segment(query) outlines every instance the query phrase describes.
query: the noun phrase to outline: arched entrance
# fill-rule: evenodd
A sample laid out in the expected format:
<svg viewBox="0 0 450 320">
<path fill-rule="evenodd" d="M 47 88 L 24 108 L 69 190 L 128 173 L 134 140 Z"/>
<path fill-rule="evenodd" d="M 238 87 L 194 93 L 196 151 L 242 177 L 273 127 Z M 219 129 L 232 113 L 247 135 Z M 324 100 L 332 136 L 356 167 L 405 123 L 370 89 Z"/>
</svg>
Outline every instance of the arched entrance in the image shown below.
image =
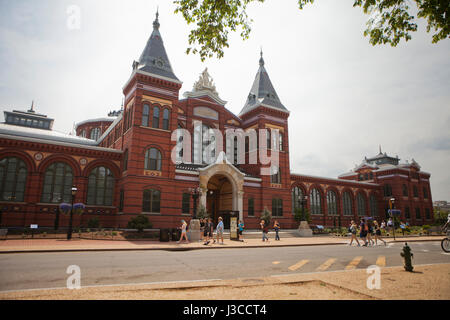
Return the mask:
<svg viewBox="0 0 450 320">
<path fill-rule="evenodd" d="M 221 216 L 226 220 L 228 215 L 230 211 L 233 211 L 233 187 L 229 179 L 225 176 L 221 174 L 217 174 L 209 179 L 207 187 L 207 203 L 206 207 L 208 212 L 213 219 L 215 225 L 218 221 L 218 217 Z M 228 225 L 228 221 L 225 221 L 226 228 Z"/>
</svg>

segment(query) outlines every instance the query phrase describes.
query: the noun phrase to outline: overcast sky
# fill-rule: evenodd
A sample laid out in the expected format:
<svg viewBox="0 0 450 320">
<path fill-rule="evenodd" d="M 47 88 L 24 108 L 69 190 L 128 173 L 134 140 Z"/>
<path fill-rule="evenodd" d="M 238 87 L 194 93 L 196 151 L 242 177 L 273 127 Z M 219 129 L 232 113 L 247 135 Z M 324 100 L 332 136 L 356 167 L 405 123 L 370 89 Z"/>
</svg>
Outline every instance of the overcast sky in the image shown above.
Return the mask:
<svg viewBox="0 0 450 320">
<path fill-rule="evenodd" d="M 27 110 L 34 98 L 37 111 L 55 119 L 54 130 L 70 132 L 74 123 L 87 119 L 106 116 L 109 111 L 120 109 L 123 86 L 131 74 L 133 61 L 138 59 L 151 33 L 156 9 L 159 4 L 161 32 L 174 73 L 184 83 L 179 95 L 191 90 L 200 73 L 207 67 L 221 98 L 227 101 L 226 107 L 235 114 L 239 113 L 245 102 L 258 68 L 259 50 L 263 48 L 266 69 L 283 104 L 290 110 L 289 127 L 291 172 L 336 178 L 340 174 L 350 170 L 365 157 L 377 155 L 379 146 L 390 155 L 398 155 L 402 162 L 414 158 L 431 177 L 433 200 L 450 200 L 450 43 L 448 39 L 437 44 L 431 44 L 431 34 L 426 33 L 423 21 L 419 22 L 419 32 L 413 34 L 413 39 L 394 48 L 387 46 L 372 47 L 363 35 L 367 18 L 360 8 L 352 8 L 353 0 L 320 0 L 300 11 L 297 7 L 297 0 L 268 0 L 263 4 L 256 3 L 249 6 L 248 15 L 254 19 L 250 40 L 242 41 L 238 33 L 231 36 L 230 46 L 221 60 L 211 59 L 202 63 L 197 55 L 185 55 L 189 30 L 181 15 L 175 15 L 173 1 L 161 0 L 69 0 L 0 0 L 0 111 L 13 109 Z M 73 4 L 81 9 L 80 29 L 72 30 L 67 27 L 69 16 L 67 10 Z"/>
</svg>

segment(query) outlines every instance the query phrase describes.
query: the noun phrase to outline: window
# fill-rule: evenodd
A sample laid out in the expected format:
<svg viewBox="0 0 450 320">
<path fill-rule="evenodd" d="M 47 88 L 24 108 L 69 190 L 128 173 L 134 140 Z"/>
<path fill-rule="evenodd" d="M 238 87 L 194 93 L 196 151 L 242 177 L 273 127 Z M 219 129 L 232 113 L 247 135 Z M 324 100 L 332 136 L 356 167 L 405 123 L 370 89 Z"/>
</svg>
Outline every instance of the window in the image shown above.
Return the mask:
<svg viewBox="0 0 450 320">
<path fill-rule="evenodd" d="M 271 133 L 270 129 L 266 129 L 267 137 L 267 149 L 271 149 Z"/>
<path fill-rule="evenodd" d="M 122 188 L 120 191 L 119 211 L 119 212 L 123 212 L 124 206 L 124 191 Z"/>
<path fill-rule="evenodd" d="M 410 219 L 410 208 L 409 207 L 405 207 L 405 217 L 406 219 Z"/>
<path fill-rule="evenodd" d="M 71 202 L 72 197 L 71 192 L 73 181 L 73 175 L 71 167 L 65 163 L 60 162 L 58 163 L 54 163 L 49 166 L 45 172 L 43 189 L 41 199 L 42 203 L 50 203 Z"/>
<path fill-rule="evenodd" d="M 128 166 L 128 150 L 129 149 L 125 150 L 124 154 L 123 167 L 123 171 L 126 171 Z"/>
<path fill-rule="evenodd" d="M 149 121 L 149 115 L 150 109 L 149 105 L 145 104 L 144 103 L 143 109 L 142 122 L 142 126 L 144 126 L 148 127 Z"/>
<path fill-rule="evenodd" d="M 87 201 L 87 205 L 99 205 L 112 206 L 113 201 L 114 183 L 114 177 L 109 169 L 105 167 L 101 166 L 96 168 L 92 170 L 88 178 Z"/>
<path fill-rule="evenodd" d="M 248 201 L 248 216 L 254 216 L 254 198 L 249 198 Z"/>
<path fill-rule="evenodd" d="M 417 208 L 415 209 L 416 213 L 416 219 L 421 219 L 421 217 L 420 208 Z"/>
<path fill-rule="evenodd" d="M 428 191 L 426 187 L 423 187 L 423 195 L 424 199 L 428 199 Z"/>
<path fill-rule="evenodd" d="M 302 208 L 302 201 L 304 197 L 303 192 L 303 190 L 299 187 L 297 186 L 293 188 L 291 192 L 292 198 L 292 207 L 293 213 L 295 213 L 297 209 Z"/>
<path fill-rule="evenodd" d="M 364 180 L 368 180 L 368 173 L 365 173 L 364 176 Z"/>
<path fill-rule="evenodd" d="M 427 220 L 431 219 L 430 210 L 429 208 L 425 208 L 426 219 L 429 219 Z"/>
<path fill-rule="evenodd" d="M 100 128 L 93 128 L 90 133 L 90 139 L 94 140 L 98 140 L 100 136 Z"/>
<path fill-rule="evenodd" d="M 159 107 L 157 107 L 155 106 L 153 110 L 153 120 L 152 127 L 155 128 L 159 128 L 159 123 L 160 111 Z"/>
<path fill-rule="evenodd" d="M 316 189 L 312 189 L 310 193 L 310 200 L 311 214 L 322 214 L 321 205 L 321 199 L 320 192 Z"/>
<path fill-rule="evenodd" d="M 277 184 L 281 184 L 281 171 L 279 167 L 277 167 L 273 166 L 272 168 L 271 166 L 272 172 L 271 179 L 271 183 Z"/>
<path fill-rule="evenodd" d="M 366 214 L 366 202 L 364 196 L 360 193 L 358 193 L 357 198 L 357 208 L 358 216 L 365 216 Z"/>
<path fill-rule="evenodd" d="M 408 189 L 406 185 L 404 183 L 403 186 L 403 196 L 407 197 L 408 195 Z"/>
<path fill-rule="evenodd" d="M 327 192 L 327 202 L 328 214 L 331 215 L 337 215 L 337 206 L 336 193 L 333 191 L 331 190 Z"/>
<path fill-rule="evenodd" d="M 371 171 L 369 175 L 370 180 L 374 179 L 373 178 L 373 174 Z"/>
<path fill-rule="evenodd" d="M 279 151 L 283 151 L 283 133 L 281 132 L 279 132 Z"/>
<path fill-rule="evenodd" d="M 343 193 L 343 210 L 344 210 L 343 214 L 347 216 L 351 216 L 353 215 L 352 210 L 352 202 L 350 194 L 347 190 L 346 192 Z"/>
<path fill-rule="evenodd" d="M 182 196 L 182 213 L 185 214 L 189 214 L 190 212 L 190 194 L 188 193 L 183 193 Z"/>
<path fill-rule="evenodd" d="M 273 199 L 272 200 L 272 215 L 275 216 L 281 216 L 283 215 L 283 211 L 282 200 L 283 199 L 275 198 Z"/>
<path fill-rule="evenodd" d="M 146 151 L 145 157 L 145 161 L 144 166 L 145 170 L 154 170 L 161 171 L 161 154 L 159 150 L 155 148 L 151 148 Z"/>
<path fill-rule="evenodd" d="M 238 164 L 238 140 L 236 136 L 234 138 L 233 145 L 234 149 L 233 158 L 233 162 L 234 164 Z"/>
<path fill-rule="evenodd" d="M 373 195 L 371 195 L 369 199 L 370 212 L 370 216 L 374 217 L 378 216 L 378 210 L 376 197 Z"/>
<path fill-rule="evenodd" d="M 168 109 L 164 109 L 163 114 L 163 129 L 165 130 L 169 130 L 169 123 L 170 111 Z"/>
<path fill-rule="evenodd" d="M 384 195 L 385 197 L 392 196 L 392 188 L 390 184 L 386 184 L 385 186 L 384 184 Z"/>
<path fill-rule="evenodd" d="M 418 190 L 417 186 L 413 186 L 413 194 L 416 199 L 418 196 Z"/>
<path fill-rule="evenodd" d="M 143 191 L 143 205 L 142 210 L 143 212 L 147 212 L 160 213 L 160 191 L 151 189 L 148 189 Z"/>
<path fill-rule="evenodd" d="M 86 131 L 84 128 L 81 132 L 81 137 L 85 138 L 86 136 Z M 43 127 L 43 124 L 42 125 Z"/>
<path fill-rule="evenodd" d="M 24 197 L 25 187 L 27 175 L 27 168 L 25 164 L 21 159 L 14 157 L 7 157 L 0 160 L 0 193 L 2 201 L 18 201 L 20 202 L 24 201 Z"/>
</svg>

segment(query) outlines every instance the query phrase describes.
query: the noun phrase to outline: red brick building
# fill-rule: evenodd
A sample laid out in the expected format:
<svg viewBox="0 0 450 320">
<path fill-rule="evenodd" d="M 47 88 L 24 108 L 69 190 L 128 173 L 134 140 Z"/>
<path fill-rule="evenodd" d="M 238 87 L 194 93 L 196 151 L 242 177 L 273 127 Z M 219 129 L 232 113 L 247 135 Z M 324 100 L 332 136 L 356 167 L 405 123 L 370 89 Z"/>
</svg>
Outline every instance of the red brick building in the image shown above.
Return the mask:
<svg viewBox="0 0 450 320">
<path fill-rule="evenodd" d="M 83 121 L 76 125 L 76 136 L 59 133 L 51 129 L 54 120 L 38 114 L 32 108 L 27 111 L 5 111 L 5 123 L 0 125 L 0 207 L 3 212 L 2 224 L 9 226 L 25 226 L 32 224 L 51 227 L 59 203 L 71 201 L 71 186 L 78 188 L 74 201 L 86 203 L 86 212 L 80 217 L 76 215 L 74 225 L 85 225 L 90 218 L 98 216 L 103 227 L 125 227 L 130 218 L 142 214 L 147 215 L 155 228 L 179 226 L 179 220 L 192 218 L 193 206 L 190 188 L 199 187 L 202 191 L 198 202 L 215 218 L 236 210 L 249 228 L 257 228 L 264 207 L 268 208 L 284 228 L 297 228 L 293 210 L 302 207 L 302 200 L 307 196 L 305 207 L 310 210 L 313 224 L 329 225 L 347 225 L 350 220 L 365 216 L 385 218 L 388 200 L 394 196 L 396 208 L 401 210 L 402 219 L 414 224 L 432 223 L 432 200 L 428 173 L 420 171 L 420 166 L 415 162 L 399 164 L 399 159 L 380 152 L 377 156 L 365 160 L 351 172 L 342 175 L 337 179 L 290 173 L 288 124 L 289 112 L 278 96 L 269 78 L 262 55 L 259 61 L 259 68 L 242 111 L 236 116 L 225 108 L 226 102 L 220 98 L 206 69 L 191 92 L 186 92 L 180 100 L 181 81 L 174 74 L 162 41 L 158 16 L 154 22 L 154 29 L 139 60 L 134 62 L 131 76 L 123 87 L 124 101 L 122 110 L 110 113 L 108 117 Z M 68 224 L 65 217 L 61 225 Z M 226 134 L 235 129 L 235 134 Z"/>
</svg>

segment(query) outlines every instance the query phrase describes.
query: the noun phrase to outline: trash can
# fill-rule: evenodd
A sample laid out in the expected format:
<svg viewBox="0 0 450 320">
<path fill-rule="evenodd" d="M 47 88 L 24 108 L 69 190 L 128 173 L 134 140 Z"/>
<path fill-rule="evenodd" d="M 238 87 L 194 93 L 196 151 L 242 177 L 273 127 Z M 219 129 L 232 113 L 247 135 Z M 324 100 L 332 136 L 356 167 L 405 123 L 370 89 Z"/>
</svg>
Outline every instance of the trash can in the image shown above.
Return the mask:
<svg viewBox="0 0 450 320">
<path fill-rule="evenodd" d="M 169 242 L 170 240 L 169 229 L 160 229 L 160 242 Z"/>
<path fill-rule="evenodd" d="M 177 228 L 172 228 L 170 231 L 171 237 L 171 241 L 179 241 L 181 236 L 181 230 Z"/>
</svg>

